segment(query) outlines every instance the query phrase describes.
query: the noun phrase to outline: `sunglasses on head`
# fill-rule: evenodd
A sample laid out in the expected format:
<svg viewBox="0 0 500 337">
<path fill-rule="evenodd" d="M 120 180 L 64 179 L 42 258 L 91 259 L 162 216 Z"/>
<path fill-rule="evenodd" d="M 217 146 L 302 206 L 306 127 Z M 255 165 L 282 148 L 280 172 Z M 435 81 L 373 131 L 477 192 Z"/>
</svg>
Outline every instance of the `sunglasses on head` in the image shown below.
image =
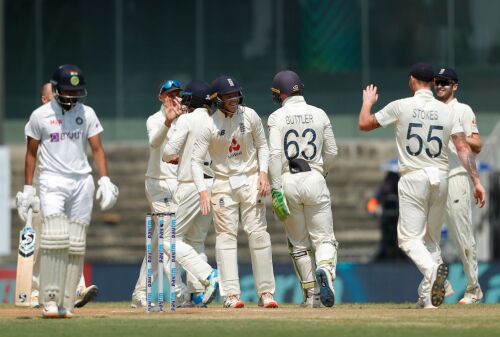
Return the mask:
<svg viewBox="0 0 500 337">
<path fill-rule="evenodd" d="M 448 86 L 454 83 L 453 82 L 453 81 L 446 80 L 442 79 L 439 79 L 434 81 L 435 86 Z"/>
<path fill-rule="evenodd" d="M 173 88 L 177 89 L 181 89 L 181 85 L 179 81 L 175 80 L 167 80 L 169 81 L 165 81 L 161 87 L 160 92 L 160 93 L 164 93 L 162 92 L 167 91 Z"/>
</svg>

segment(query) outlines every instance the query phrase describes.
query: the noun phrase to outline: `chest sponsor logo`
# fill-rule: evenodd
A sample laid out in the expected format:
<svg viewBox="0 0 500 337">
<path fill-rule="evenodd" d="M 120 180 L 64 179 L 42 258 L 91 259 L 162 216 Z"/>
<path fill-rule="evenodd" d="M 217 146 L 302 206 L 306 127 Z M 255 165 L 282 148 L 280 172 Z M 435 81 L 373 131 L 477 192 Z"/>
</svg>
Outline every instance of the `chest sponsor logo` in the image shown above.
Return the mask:
<svg viewBox="0 0 500 337">
<path fill-rule="evenodd" d="M 82 138 L 83 136 L 83 132 L 81 131 L 72 131 L 74 132 L 69 132 L 51 133 L 50 136 L 50 142 L 56 142 L 70 140 L 78 140 Z"/>
<path fill-rule="evenodd" d="M 233 137 L 231 143 L 229 147 L 229 153 L 228 157 L 231 158 L 237 157 L 238 156 L 242 154 L 242 151 L 240 151 L 241 146 L 240 145 L 235 137 Z"/>
<path fill-rule="evenodd" d="M 62 120 L 54 119 L 53 119 L 49 121 L 49 124 L 52 125 L 62 125 Z"/>
</svg>

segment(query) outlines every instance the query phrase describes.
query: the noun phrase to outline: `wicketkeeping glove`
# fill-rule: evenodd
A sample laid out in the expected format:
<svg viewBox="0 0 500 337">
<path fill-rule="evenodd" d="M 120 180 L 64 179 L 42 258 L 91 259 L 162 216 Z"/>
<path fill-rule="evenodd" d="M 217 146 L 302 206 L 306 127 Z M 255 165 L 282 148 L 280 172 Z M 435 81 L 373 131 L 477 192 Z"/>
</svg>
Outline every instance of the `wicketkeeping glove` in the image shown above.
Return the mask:
<svg viewBox="0 0 500 337">
<path fill-rule="evenodd" d="M 285 221 L 288 216 L 290 213 L 289 209 L 287 205 L 285 197 L 282 191 L 276 189 L 272 189 L 271 193 L 272 199 L 272 204 L 274 212 L 280 221 Z"/>
<path fill-rule="evenodd" d="M 102 176 L 98 181 L 99 188 L 97 189 L 96 196 L 96 200 L 101 198 L 100 202 L 101 210 L 106 210 L 112 208 L 115 204 L 117 200 L 119 193 L 117 186 L 113 184 L 108 176 Z"/>
</svg>

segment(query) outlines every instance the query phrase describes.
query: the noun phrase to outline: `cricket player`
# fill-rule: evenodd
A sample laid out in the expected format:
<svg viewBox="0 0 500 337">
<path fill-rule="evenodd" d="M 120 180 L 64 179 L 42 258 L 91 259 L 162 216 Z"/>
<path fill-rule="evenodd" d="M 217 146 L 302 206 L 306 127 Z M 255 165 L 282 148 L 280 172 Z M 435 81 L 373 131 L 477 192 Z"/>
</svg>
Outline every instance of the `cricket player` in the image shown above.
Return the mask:
<svg viewBox="0 0 500 337">
<path fill-rule="evenodd" d="M 62 65 L 54 72 L 52 80 L 54 99 L 34 111 L 31 115 L 26 133 L 28 137 L 25 164 L 25 185 L 23 191 L 18 193 L 18 211 L 21 219 L 25 220 L 29 208 L 32 207 L 36 192 L 32 185 L 39 148 L 40 192 L 41 209 L 44 217 L 40 238 L 41 263 L 40 268 L 40 297 L 43 308 L 42 316 L 49 318 L 71 318 L 73 310 L 77 286 L 82 273 L 87 231 L 90 221 L 93 202 L 94 184 L 86 154 L 86 142 L 90 144 L 97 169 L 101 177 L 98 181 L 99 187 L 95 197 L 100 200 L 101 210 L 110 209 L 117 202 L 118 188 L 109 180 L 106 158 L 99 135 L 103 129 L 93 109 L 83 104 L 83 100 L 87 95 L 85 79 L 79 67 L 74 65 Z"/>
<path fill-rule="evenodd" d="M 263 199 L 269 192 L 268 169 L 269 151 L 261 120 L 253 109 L 243 106 L 242 89 L 235 79 L 229 76 L 219 76 L 211 85 L 211 98 L 218 108 L 200 131 L 193 148 L 192 161 L 192 173 L 200 198 L 200 207 L 203 215 L 208 215 L 213 207 L 216 236 L 216 257 L 220 278 L 220 293 L 224 298 L 223 307 L 228 308 L 244 308 L 244 303 L 240 298 L 240 290 L 237 257 L 237 232 L 240 219 L 244 230 L 248 236 L 249 246 L 255 285 L 259 306 L 266 308 L 276 308 L 279 304 L 274 300 L 275 282 L 273 272 L 271 242 L 268 232 Z M 204 178 L 204 164 L 207 151 L 211 158 L 214 178 L 211 196 Z"/>
<path fill-rule="evenodd" d="M 175 205 L 173 201 L 173 197 L 177 187 L 177 158 L 170 163 L 162 162 L 161 158 L 163 150 L 167 141 L 167 133 L 175 119 L 179 117 L 183 112 L 179 102 L 179 95 L 182 90 L 180 82 L 176 80 L 167 80 L 162 83 L 158 91 L 158 98 L 161 103 L 161 108 L 147 119 L 146 125 L 149 143 L 149 157 L 147 169 L 145 176 L 145 192 L 152 213 L 165 213 L 175 210 Z M 132 295 L 131 307 L 135 308 L 146 307 L 146 271 L 147 265 L 145 256 L 142 263 L 138 280 Z M 176 304 L 179 306 L 184 306 L 191 301 L 185 285 L 180 278 L 177 278 L 176 287 Z M 158 254 L 158 238 L 157 234 L 158 228 L 158 219 L 155 215 L 155 227 L 152 242 L 153 259 L 157 260 L 154 256 Z M 168 260 L 164 261 L 164 269 L 167 276 L 170 280 L 170 272 Z M 152 279 L 154 280 L 158 274 L 157 269 L 153 269 Z"/>
<path fill-rule="evenodd" d="M 82 307 L 92 300 L 94 300 L 97 295 L 99 290 L 97 286 L 95 285 L 86 286 L 83 271 L 77 288 L 75 303 L 75 307 L 78 308 Z M 33 277 L 32 286 L 31 305 L 34 309 L 40 307 L 39 300 L 39 281 L 40 257 L 39 250 L 40 240 L 36 240 L 35 258 L 33 268 Z M 53 100 L 54 96 L 52 89 L 52 84 L 49 82 L 43 85 L 40 92 L 40 100 L 43 105 Z M 36 213 L 33 213 L 33 225 L 37 233 L 40 233 L 42 216 L 40 212 Z M 39 174 L 38 170 L 35 170 L 36 181 L 34 181 L 34 185 L 38 185 L 38 178 Z M 25 137 L 27 140 L 27 131 L 29 128 L 29 122 L 25 126 Z"/>
<path fill-rule="evenodd" d="M 363 92 L 363 102 L 359 117 L 359 130 L 370 131 L 381 126 L 394 125 L 396 132 L 396 140 L 399 156 L 399 170 L 401 177 L 398 183 L 399 213 L 398 226 L 398 245 L 414 262 L 426 280 L 425 286 L 419 288 L 419 296 L 425 297 L 423 308 L 435 308 L 442 304 L 445 296 L 445 283 L 448 272 L 447 264 L 439 263 L 440 257 L 439 240 L 446 202 L 448 187 L 448 147 L 451 138 L 456 148 L 458 156 L 471 178 L 474 186 L 474 198 L 481 208 L 485 202 L 485 191 L 481 183 L 477 172 L 473 153 L 471 152 L 458 117 L 447 105 L 435 99 L 431 91 L 435 72 L 430 64 L 418 63 L 411 67 L 409 74 L 409 86 L 413 96 L 391 102 L 381 110 L 371 116 L 371 110 L 378 98 L 377 87 L 369 84 Z"/>
<path fill-rule="evenodd" d="M 187 272 L 188 290 L 191 295 L 191 300 L 195 306 L 204 306 L 210 303 L 215 297 L 218 286 L 218 271 L 209 265 L 205 253 L 205 240 L 209 229 L 212 223 L 212 213 L 205 215 L 201 214 L 198 195 L 191 168 L 191 156 L 193 146 L 200 131 L 209 121 L 209 115 L 211 103 L 210 98 L 210 86 L 202 81 L 195 80 L 189 83 L 182 94 L 181 104 L 188 109 L 188 113 L 181 116 L 174 123 L 168 134 L 168 140 L 163 151 L 163 160 L 167 162 L 178 157 L 178 186 L 174 196 L 174 201 L 177 206 L 176 256 L 179 263 Z M 204 160 L 203 172 L 205 185 L 211 191 L 213 176 L 213 171 L 209 168 L 210 158 Z M 169 253 L 170 242 L 165 241 L 165 251 Z"/>
<path fill-rule="evenodd" d="M 304 292 L 304 307 L 319 307 L 318 294 L 322 304 L 328 307 L 334 306 L 335 296 L 333 284 L 336 275 L 337 251 L 338 244 L 334 235 L 330 193 L 326 184 L 325 177 L 329 170 L 337 153 L 337 147 L 329 118 L 323 110 L 307 104 L 303 96 L 303 85 L 298 75 L 294 71 L 287 70 L 277 73 L 274 78 L 271 89 L 274 101 L 281 105 L 268 119 L 270 142 L 270 155 L 269 170 L 271 177 L 271 191 L 275 213 L 283 223 L 287 237 L 294 267 Z"/>
<path fill-rule="evenodd" d="M 467 280 L 467 284 L 464 296 L 458 303 L 462 304 L 478 303 L 483 297 L 478 278 L 478 265 L 476 253 L 476 244 L 472 225 L 471 202 L 471 189 L 466 170 L 460 161 L 455 146 L 450 144 L 448 155 L 450 169 L 448 183 L 448 195 L 446 207 L 445 223 L 458 250 L 459 254 Z M 458 89 L 458 76 L 453 68 L 442 68 L 436 75 L 434 81 L 434 89 L 437 99 L 449 105 L 453 113 L 457 115 L 464 130 L 465 138 L 473 153 L 478 154 L 481 149 L 481 141 L 474 112 L 468 105 L 460 102 L 454 97 Z"/>
</svg>

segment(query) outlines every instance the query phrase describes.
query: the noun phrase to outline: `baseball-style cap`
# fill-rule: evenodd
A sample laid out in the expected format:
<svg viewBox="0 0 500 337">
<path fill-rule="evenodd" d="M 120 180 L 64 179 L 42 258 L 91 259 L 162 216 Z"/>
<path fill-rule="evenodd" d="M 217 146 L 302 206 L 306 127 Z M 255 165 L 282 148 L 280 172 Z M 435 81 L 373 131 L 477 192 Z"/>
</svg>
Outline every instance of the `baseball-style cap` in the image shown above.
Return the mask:
<svg viewBox="0 0 500 337">
<path fill-rule="evenodd" d="M 70 91 L 80 91 L 85 89 L 86 83 L 85 79 L 81 70 L 78 66 L 74 65 L 60 65 L 54 73 L 51 82 L 59 89 Z"/>
<path fill-rule="evenodd" d="M 458 83 L 458 76 L 455 70 L 451 68 L 442 68 L 435 74 L 435 78 L 441 78 L 450 80 L 456 83 Z"/>
<path fill-rule="evenodd" d="M 413 76 L 415 79 L 426 82 L 430 82 L 433 81 L 434 77 L 434 71 L 432 65 L 423 62 L 419 62 L 419 63 L 414 64 L 410 69 L 409 75 Z"/>
</svg>

